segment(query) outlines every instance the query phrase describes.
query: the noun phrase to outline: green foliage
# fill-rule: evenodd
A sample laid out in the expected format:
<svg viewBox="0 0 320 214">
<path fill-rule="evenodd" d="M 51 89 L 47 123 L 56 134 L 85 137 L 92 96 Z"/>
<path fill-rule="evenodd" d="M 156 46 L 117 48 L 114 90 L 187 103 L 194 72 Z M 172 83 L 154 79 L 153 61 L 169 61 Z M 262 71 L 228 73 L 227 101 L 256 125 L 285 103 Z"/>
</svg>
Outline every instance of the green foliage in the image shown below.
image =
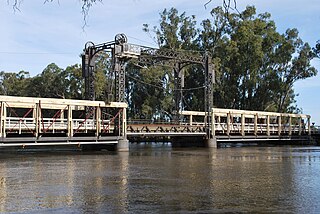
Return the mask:
<svg viewBox="0 0 320 214">
<path fill-rule="evenodd" d="M 313 52 L 314 56 L 320 58 L 320 40 L 318 40 L 314 48 L 313 47 Z"/>
<path fill-rule="evenodd" d="M 294 102 L 293 83 L 299 80 L 314 76 L 318 72 L 309 64 L 312 57 L 309 53 L 311 50 L 309 45 L 301 40 L 296 29 L 289 29 L 283 34 L 277 33 L 275 24 L 270 18 L 270 14 L 266 13 L 257 15 L 255 8 L 251 6 L 246 8 L 246 10 L 239 14 L 234 14 L 224 13 L 222 8 L 216 8 L 211 11 L 212 21 L 208 19 L 202 22 L 203 28 L 199 43 L 202 46 L 211 49 L 214 57 L 219 59 L 219 70 L 216 70 L 217 83 L 215 97 L 215 105 L 219 107 L 284 112 L 292 110 L 291 106 Z M 207 40 L 213 35 L 218 35 L 216 39 Z"/>
<path fill-rule="evenodd" d="M 0 72 L 0 93 L 5 95 L 18 96 L 45 97 L 52 98 L 65 98 L 82 99 L 83 91 L 83 81 L 81 67 L 78 65 L 69 66 L 64 70 L 58 67 L 56 64 L 52 63 L 45 68 L 42 73 L 34 77 L 30 77 L 29 73 L 21 70 L 18 74 L 12 73 Z"/>
<path fill-rule="evenodd" d="M 169 10 L 165 9 L 160 15 L 159 27 L 155 26 L 151 31 L 148 24 L 144 24 L 143 30 L 148 33 L 153 32 L 156 36 L 156 38 L 160 47 L 173 49 L 178 50 L 182 49 L 187 50 L 196 48 L 195 43 L 197 36 L 198 30 L 196 27 L 196 23 L 195 16 L 187 17 L 185 12 L 179 15 L 177 9 L 173 8 Z"/>
<path fill-rule="evenodd" d="M 63 75 L 60 75 L 65 78 L 65 86 L 66 98 L 71 99 L 83 99 L 84 91 L 84 86 L 83 88 L 84 82 L 84 80 L 82 76 L 82 70 L 80 65 L 76 64 L 76 65 L 69 66 L 63 71 Z"/>
<path fill-rule="evenodd" d="M 6 73 L 2 71 L 1 73 L 0 71 L 0 93 L 4 95 L 13 96 L 24 96 L 30 81 L 30 76 L 28 72 L 24 71 L 20 71 L 18 74 L 14 73 Z"/>
<path fill-rule="evenodd" d="M 111 64 L 110 60 L 109 55 L 103 52 L 100 52 L 96 58 L 95 73 L 95 96 L 96 100 L 106 100 L 106 91 L 108 90 L 108 86 L 112 84 L 111 82 L 113 81 L 111 76 L 109 72 L 111 69 Z M 108 91 L 112 91 L 111 89 Z"/>
<path fill-rule="evenodd" d="M 282 34 L 276 31 L 276 26 L 269 13 L 257 14 L 255 7 L 250 6 L 240 13 L 231 13 L 221 7 L 213 8 L 209 17 L 198 24 L 195 16 L 188 16 L 184 13 L 180 13 L 174 8 L 164 10 L 160 15 L 159 25 L 152 28 L 147 24 L 143 24 L 143 30 L 153 36 L 157 40 L 159 47 L 176 50 L 193 50 L 192 54 L 198 54 L 206 51 L 210 53 L 214 66 L 216 82 L 214 86 L 214 103 L 216 107 L 255 110 L 285 112 L 291 112 L 299 110 L 295 102 L 295 96 L 293 85 L 297 81 L 317 75 L 317 71 L 309 62 L 315 57 L 320 57 L 320 44 L 319 40 L 314 48 L 301 40 L 297 29 L 289 29 Z M 132 60 L 126 67 L 126 93 L 129 106 L 128 116 L 135 119 L 171 119 L 174 110 L 174 68 L 158 66 L 140 67 Z M 7 95 L 47 97 L 82 99 L 84 95 L 84 83 L 80 65 L 72 65 L 63 70 L 53 63 L 45 68 L 42 73 L 32 78 L 28 72 L 10 73 L 0 72 L 0 93 Z M 203 111 L 205 102 L 204 91 L 205 77 L 203 68 L 195 65 L 187 65 L 182 68 L 185 75 L 185 87 L 182 92 L 183 98 L 183 104 L 182 109 Z M 114 90 L 114 77 L 109 56 L 105 53 L 101 53 L 96 57 L 95 90 L 97 100 L 107 100 Z"/>
<path fill-rule="evenodd" d="M 308 43 L 304 43 L 299 37 L 297 29 L 288 29 L 283 35 L 276 31 L 276 26 L 269 13 L 257 14 L 255 7 L 250 6 L 240 13 L 230 13 L 219 6 L 211 11 L 211 17 L 202 21 L 199 29 L 194 16 L 187 17 L 185 13 L 179 14 L 176 9 L 165 10 L 161 13 L 159 26 L 150 30 L 148 25 L 144 24 L 144 30 L 149 33 L 153 32 L 158 40 L 160 48 L 187 49 L 207 51 L 211 53 L 215 68 L 216 78 L 214 100 L 217 107 L 268 111 L 289 112 L 295 110 L 295 97 L 293 85 L 296 81 L 317 75 L 317 70 L 309 64 L 314 56 Z M 204 104 L 203 90 L 184 92 L 185 108 L 192 110 L 201 110 Z M 186 75 L 186 84 L 190 88 L 204 85 L 204 75 L 202 69 L 195 67 L 189 67 L 185 69 Z M 319 44 L 313 50 L 314 54 L 319 48 Z M 180 35 L 192 35 L 186 37 Z"/>
<path fill-rule="evenodd" d="M 173 108 L 172 95 L 169 91 L 171 91 L 172 85 L 169 81 L 168 76 L 168 71 L 162 67 L 140 68 L 136 66 L 132 63 L 127 67 L 126 82 L 127 98 L 129 106 L 128 113 L 129 117 L 136 119 L 142 119 L 147 118 L 160 117 L 164 118 L 167 112 L 171 112 L 172 108 Z"/>
</svg>

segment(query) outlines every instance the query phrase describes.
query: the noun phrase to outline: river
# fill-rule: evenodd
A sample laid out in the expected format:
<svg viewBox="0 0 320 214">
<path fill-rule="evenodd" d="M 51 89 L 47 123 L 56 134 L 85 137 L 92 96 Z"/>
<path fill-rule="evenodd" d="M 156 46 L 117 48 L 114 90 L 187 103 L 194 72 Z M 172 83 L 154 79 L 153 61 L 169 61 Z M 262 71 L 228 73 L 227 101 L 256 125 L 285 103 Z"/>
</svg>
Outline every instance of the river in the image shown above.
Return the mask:
<svg viewBox="0 0 320 214">
<path fill-rule="evenodd" d="M 171 148 L 170 144 L 132 144 L 129 152 L 118 153 L 105 151 L 97 152 L 35 152 L 12 154 L 0 153 L 0 213 L 7 213 L 227 213 L 267 213 L 271 212 L 282 213 L 313 213 L 320 212 L 320 147 L 294 147 L 290 146 L 272 147 L 237 147 L 213 149 L 199 148 Z"/>
</svg>

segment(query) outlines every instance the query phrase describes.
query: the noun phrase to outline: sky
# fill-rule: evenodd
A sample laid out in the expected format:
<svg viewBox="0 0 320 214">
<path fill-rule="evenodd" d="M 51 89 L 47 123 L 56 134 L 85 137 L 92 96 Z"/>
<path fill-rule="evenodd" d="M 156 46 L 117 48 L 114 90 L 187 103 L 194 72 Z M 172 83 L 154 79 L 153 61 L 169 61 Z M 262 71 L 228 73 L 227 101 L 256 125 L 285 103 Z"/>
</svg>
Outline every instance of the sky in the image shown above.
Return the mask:
<svg viewBox="0 0 320 214">
<path fill-rule="evenodd" d="M 114 36 L 119 33 L 125 33 L 128 38 L 128 42 L 147 46 L 156 47 L 156 44 L 150 36 L 141 30 L 144 23 L 154 26 L 158 24 L 161 12 L 166 8 L 176 7 L 179 12 L 184 12 L 188 15 L 195 15 L 198 22 L 209 17 L 211 9 L 222 4 L 222 0 L 213 0 L 204 8 L 208 0 L 125 0 L 118 1 L 105 0 L 101 3 L 94 4 L 90 10 L 85 28 L 81 9 L 81 4 L 79 0 L 55 0 L 50 3 L 42 3 L 45 1 L 27 0 L 22 1 L 17 11 L 12 8 L 12 0 L 0 0 L 0 24 L 1 28 L 0 39 L 1 43 L 0 50 L 0 71 L 10 72 L 29 71 L 32 77 L 40 73 L 48 64 L 55 63 L 62 68 L 72 65 L 81 63 L 80 55 L 87 41 L 91 41 L 97 44 L 114 40 Z M 283 33 L 289 28 L 297 28 L 303 41 L 308 43 L 313 47 L 320 38 L 320 0 L 237 0 L 237 7 L 240 12 L 248 5 L 254 5 L 258 13 L 269 12 L 276 24 L 278 32 Z M 320 75 L 297 82 L 294 86 L 298 108 L 302 108 L 303 113 L 311 115 L 313 122 L 320 126 Z M 314 59 L 311 64 L 320 72 L 320 59 Z"/>
</svg>

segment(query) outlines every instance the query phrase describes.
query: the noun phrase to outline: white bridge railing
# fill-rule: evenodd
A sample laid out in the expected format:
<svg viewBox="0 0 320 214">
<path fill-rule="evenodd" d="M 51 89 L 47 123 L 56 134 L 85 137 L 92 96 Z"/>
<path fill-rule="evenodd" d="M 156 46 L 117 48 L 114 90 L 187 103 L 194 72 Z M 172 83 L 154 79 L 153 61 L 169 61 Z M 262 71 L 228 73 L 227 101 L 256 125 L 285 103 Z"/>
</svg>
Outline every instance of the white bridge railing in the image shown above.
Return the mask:
<svg viewBox="0 0 320 214">
<path fill-rule="evenodd" d="M 243 110 L 227 109 L 213 108 L 210 113 L 193 111 L 183 111 L 179 113 L 187 118 L 188 124 L 193 125 L 198 123 L 196 121 L 209 121 L 208 127 L 209 127 L 211 135 L 222 134 L 228 135 L 239 134 L 243 136 L 247 134 L 262 135 L 301 135 L 311 135 L 312 132 L 316 130 L 310 123 L 310 115 L 302 114 L 277 113 L 275 112 L 251 111 Z"/>
<path fill-rule="evenodd" d="M 37 124 L 35 118 L 23 118 L 23 119 L 15 117 L 7 117 L 5 123 L 7 133 L 10 132 L 18 133 L 20 134 L 24 132 L 32 132 L 36 130 Z M 38 125 L 41 132 L 53 133 L 57 132 L 66 131 L 68 128 L 68 119 L 63 119 L 43 118 Z M 83 119 L 72 119 L 71 123 L 72 123 L 71 127 L 75 130 L 82 132 L 86 132 L 90 130 L 96 130 L 97 126 L 96 120 L 90 119 L 85 120 Z M 110 120 L 99 120 L 99 126 L 103 129 L 109 131 L 115 127 L 111 124 Z"/>
</svg>

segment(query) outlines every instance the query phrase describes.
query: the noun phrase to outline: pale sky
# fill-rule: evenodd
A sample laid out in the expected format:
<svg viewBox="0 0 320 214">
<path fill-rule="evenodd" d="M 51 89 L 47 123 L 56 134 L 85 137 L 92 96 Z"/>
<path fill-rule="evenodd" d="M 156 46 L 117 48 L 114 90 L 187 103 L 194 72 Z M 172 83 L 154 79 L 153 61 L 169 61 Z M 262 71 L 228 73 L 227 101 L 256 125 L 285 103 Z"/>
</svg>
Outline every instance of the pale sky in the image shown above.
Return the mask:
<svg viewBox="0 0 320 214">
<path fill-rule="evenodd" d="M 189 15 L 196 15 L 198 23 L 205 18 L 210 18 L 210 9 L 221 4 L 222 0 L 212 0 L 205 10 L 204 5 L 208 0 L 124 0 L 118 1 L 104 0 L 103 4 L 98 3 L 91 8 L 86 27 L 82 28 L 84 23 L 79 0 L 57 0 L 52 3 L 43 4 L 44 1 L 24 0 L 20 6 L 20 11 L 14 11 L 7 0 L 0 0 L 0 22 L 1 30 L 0 39 L 1 43 L 0 50 L 0 71 L 17 72 L 22 70 L 29 71 L 32 76 L 39 74 L 49 63 L 56 63 L 59 67 L 64 68 L 70 65 L 81 63 L 80 55 L 86 42 L 91 41 L 98 43 L 112 41 L 117 33 L 125 33 L 130 43 L 151 46 L 157 46 L 147 34 L 142 31 L 142 25 L 147 22 L 151 26 L 157 25 L 159 18 L 159 14 L 163 9 L 174 7 L 180 12 L 184 11 Z M 238 10 L 242 11 L 246 5 L 255 5 L 258 13 L 270 12 L 279 32 L 284 33 L 287 28 L 297 28 L 303 41 L 307 42 L 313 47 L 320 38 L 320 0 L 238 0 Z M 320 74 L 316 77 L 297 82 L 294 88 L 299 97 L 296 97 L 298 106 L 303 109 L 303 113 L 311 115 L 313 121 L 320 126 Z M 320 59 L 316 59 L 312 63 L 320 72 Z"/>
</svg>

